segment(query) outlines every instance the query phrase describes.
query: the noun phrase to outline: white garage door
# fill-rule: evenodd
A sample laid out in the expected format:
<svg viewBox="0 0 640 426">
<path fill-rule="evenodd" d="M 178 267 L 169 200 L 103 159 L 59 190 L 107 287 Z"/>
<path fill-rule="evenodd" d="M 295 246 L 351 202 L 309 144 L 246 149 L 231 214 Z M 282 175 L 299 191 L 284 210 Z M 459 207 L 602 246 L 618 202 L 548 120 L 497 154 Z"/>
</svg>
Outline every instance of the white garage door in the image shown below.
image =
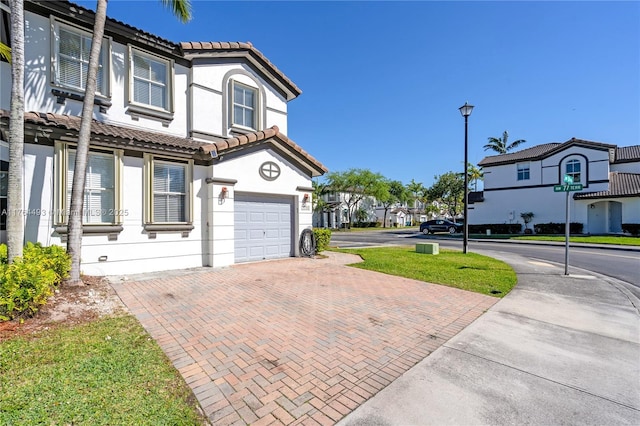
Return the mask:
<svg viewBox="0 0 640 426">
<path fill-rule="evenodd" d="M 235 232 L 235 262 L 243 262 L 292 256 L 292 216 L 293 205 L 291 197 L 255 195 L 236 193 L 234 203 L 235 216 L 234 220 Z"/>
</svg>

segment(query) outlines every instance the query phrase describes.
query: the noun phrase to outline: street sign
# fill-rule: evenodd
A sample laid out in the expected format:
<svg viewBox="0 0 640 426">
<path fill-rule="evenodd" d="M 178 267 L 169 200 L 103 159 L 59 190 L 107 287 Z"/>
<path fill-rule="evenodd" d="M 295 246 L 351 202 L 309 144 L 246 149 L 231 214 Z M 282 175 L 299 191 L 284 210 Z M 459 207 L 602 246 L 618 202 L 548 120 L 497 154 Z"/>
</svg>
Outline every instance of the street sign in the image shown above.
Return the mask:
<svg viewBox="0 0 640 426">
<path fill-rule="evenodd" d="M 581 184 L 570 184 L 566 185 L 554 185 L 554 192 L 564 192 L 579 191 L 583 189 L 583 185 Z"/>
<path fill-rule="evenodd" d="M 573 177 L 570 175 L 564 175 L 564 182 L 567 184 L 573 184 Z"/>
</svg>

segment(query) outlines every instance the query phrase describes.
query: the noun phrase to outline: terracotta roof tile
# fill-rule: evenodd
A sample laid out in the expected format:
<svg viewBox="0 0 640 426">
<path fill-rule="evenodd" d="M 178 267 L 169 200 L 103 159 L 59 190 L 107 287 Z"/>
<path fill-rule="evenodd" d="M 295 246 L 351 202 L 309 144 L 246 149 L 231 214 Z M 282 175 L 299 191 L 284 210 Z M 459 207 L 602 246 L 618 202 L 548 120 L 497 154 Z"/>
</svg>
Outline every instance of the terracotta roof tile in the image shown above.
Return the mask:
<svg viewBox="0 0 640 426">
<path fill-rule="evenodd" d="M 622 163 L 627 162 L 640 161 L 640 145 L 636 145 L 634 146 L 620 147 L 616 149 L 616 154 L 614 163 Z"/>
<path fill-rule="evenodd" d="M 246 51 L 252 55 L 268 69 L 285 83 L 289 88 L 295 97 L 299 96 L 302 92 L 300 88 L 272 63 L 267 58 L 264 54 L 257 49 L 249 42 L 181 42 L 180 47 L 184 53 L 190 53 L 193 51 L 209 51 L 213 53 L 220 51 Z"/>
<path fill-rule="evenodd" d="M 208 154 L 214 151 L 220 153 L 234 148 L 248 146 L 252 144 L 269 140 L 274 139 L 283 144 L 290 149 L 298 154 L 295 155 L 316 170 L 320 174 L 328 172 L 327 168 L 285 135 L 279 132 L 277 125 L 262 131 L 244 134 L 222 141 L 211 143 L 204 145 L 199 148 L 201 153 Z"/>
<path fill-rule="evenodd" d="M 631 197 L 635 196 L 640 197 L 640 174 L 629 173 L 611 172 L 609 175 L 609 190 L 605 191 L 578 193 L 574 195 L 574 199 L 592 199 L 618 197 Z"/>
<path fill-rule="evenodd" d="M 206 145 L 206 143 L 172 135 L 112 125 L 93 120 L 91 126 L 91 134 L 104 136 L 118 140 L 124 144 L 142 144 L 173 149 L 177 149 L 181 152 L 187 152 L 196 153 L 202 145 Z M 52 113 L 30 112 L 25 112 L 24 119 L 26 123 L 79 132 L 81 117 Z M 9 115 L 8 111 L 0 109 L 0 118 L 8 120 Z"/>
<path fill-rule="evenodd" d="M 485 166 L 515 163 L 521 161 L 541 159 L 566 148 L 572 145 L 578 145 L 607 148 L 616 148 L 615 145 L 581 139 L 573 138 L 563 143 L 550 143 L 538 145 L 533 147 L 516 152 L 491 156 L 486 157 L 477 164 L 480 166 Z"/>
</svg>

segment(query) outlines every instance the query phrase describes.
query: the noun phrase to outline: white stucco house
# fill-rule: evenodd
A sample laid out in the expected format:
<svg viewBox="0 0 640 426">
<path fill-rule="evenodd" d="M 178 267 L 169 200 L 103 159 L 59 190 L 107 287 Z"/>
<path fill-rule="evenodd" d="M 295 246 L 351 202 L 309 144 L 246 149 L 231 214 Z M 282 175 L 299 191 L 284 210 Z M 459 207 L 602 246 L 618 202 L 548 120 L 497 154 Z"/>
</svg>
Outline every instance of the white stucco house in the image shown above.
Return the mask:
<svg viewBox="0 0 640 426">
<path fill-rule="evenodd" d="M 516 152 L 486 157 L 479 164 L 484 170 L 484 191 L 470 194 L 469 224 L 523 223 L 520 214 L 524 212 L 534 212 L 532 224 L 553 222 L 565 223 L 566 192 L 554 192 L 554 186 L 563 184 L 565 175 L 571 176 L 574 183 L 583 185 L 582 191 L 570 192 L 570 222 L 583 223 L 583 233 L 598 234 L 622 232 L 622 223 L 640 223 L 640 145 L 620 147 L 615 145 L 572 138 L 564 143 L 550 143 L 536 146 Z"/>
<path fill-rule="evenodd" d="M 312 226 L 312 178 L 326 173 L 326 168 L 287 136 L 287 103 L 300 95 L 302 91 L 251 43 L 223 42 L 171 42 L 115 20 L 107 19 L 95 105 L 85 194 L 82 269 L 87 274 L 123 274 L 204 266 L 219 267 L 242 262 L 298 255 L 301 231 Z M 83 90 L 94 12 L 65 1 L 25 1 L 25 133 L 24 184 L 25 240 L 65 246 L 70 189 L 84 90 Z M 0 61 L 0 177 L 3 183 L 2 208 L 6 211 L 6 172 L 8 165 L 8 116 L 11 80 L 10 64 Z M 0 223 L 0 239 L 6 241 L 6 220 Z M 1 33 L 8 35 L 7 20 L 2 19 Z M 10 12 L 5 2 L 1 3 L 3 18 Z"/>
</svg>

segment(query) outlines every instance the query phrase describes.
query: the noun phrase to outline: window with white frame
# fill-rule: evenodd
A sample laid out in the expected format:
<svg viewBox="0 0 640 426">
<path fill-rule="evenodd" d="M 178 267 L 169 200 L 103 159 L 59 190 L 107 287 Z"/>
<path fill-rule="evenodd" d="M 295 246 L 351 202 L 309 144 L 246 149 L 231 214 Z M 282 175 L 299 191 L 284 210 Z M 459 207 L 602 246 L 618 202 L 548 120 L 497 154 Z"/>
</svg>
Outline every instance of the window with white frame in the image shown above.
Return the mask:
<svg viewBox="0 0 640 426">
<path fill-rule="evenodd" d="M 132 102 L 138 104 L 155 108 L 167 111 L 172 111 L 172 61 L 167 60 L 136 50 L 130 49 L 131 67 L 130 73 L 131 77 L 130 96 Z"/>
<path fill-rule="evenodd" d="M 258 127 L 257 121 L 258 115 L 258 94 L 256 89 L 234 81 L 233 83 L 232 108 L 232 126 L 238 126 L 253 129 L 257 129 Z"/>
<path fill-rule="evenodd" d="M 146 186 L 147 208 L 146 223 L 173 223 L 178 224 L 191 222 L 191 186 L 193 161 L 173 161 L 168 159 L 156 158 L 152 155 L 146 155 L 145 160 L 148 182 Z"/>
<path fill-rule="evenodd" d="M 116 224 L 121 223 L 122 212 L 120 208 L 120 182 L 122 154 L 120 150 L 93 150 L 89 152 L 85 178 L 85 186 L 83 208 L 83 224 Z M 61 189 L 56 193 L 60 194 L 57 202 L 58 222 L 67 224 L 71 200 L 71 194 L 75 169 L 76 151 L 70 146 L 66 144 L 59 144 L 57 148 L 58 163 L 64 171 L 57 176 Z"/>
<path fill-rule="evenodd" d="M 53 62 L 54 83 L 59 86 L 81 91 L 85 91 L 92 38 L 92 34 L 54 20 L 53 30 L 54 50 Z M 97 79 L 97 93 L 108 97 L 109 63 L 109 42 L 106 37 L 102 43 Z"/>
<path fill-rule="evenodd" d="M 581 165 L 580 161 L 576 159 L 573 159 L 566 162 L 565 169 L 566 175 L 572 177 L 574 183 L 581 183 Z"/>
<path fill-rule="evenodd" d="M 518 163 L 517 166 L 517 179 L 518 181 L 529 180 L 530 178 L 530 164 L 528 163 Z"/>
</svg>

